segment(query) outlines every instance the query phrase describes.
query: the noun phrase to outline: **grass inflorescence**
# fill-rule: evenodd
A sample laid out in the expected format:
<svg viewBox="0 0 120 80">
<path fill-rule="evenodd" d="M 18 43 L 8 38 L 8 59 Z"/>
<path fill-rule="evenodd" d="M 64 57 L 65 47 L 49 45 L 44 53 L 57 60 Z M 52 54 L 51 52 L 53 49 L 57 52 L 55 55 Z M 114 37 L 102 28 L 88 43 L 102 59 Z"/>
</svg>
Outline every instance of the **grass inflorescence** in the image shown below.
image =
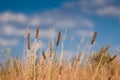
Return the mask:
<svg viewBox="0 0 120 80">
<path fill-rule="evenodd" d="M 102 47 L 100 50 L 101 51 L 94 52 L 94 54 L 91 59 L 91 63 L 92 69 L 88 68 L 91 67 L 85 63 L 80 63 L 82 62 L 81 60 L 83 56 L 81 55 L 85 54 L 81 51 L 78 53 L 77 57 L 73 57 L 69 56 L 72 54 L 68 54 L 67 56 L 63 55 L 62 58 L 63 56 L 62 61 L 60 55 L 61 54 L 57 54 L 57 49 L 60 43 L 62 37 L 61 32 L 58 32 L 58 34 L 55 46 L 54 48 L 53 44 L 54 46 L 53 41 L 50 41 L 49 44 L 49 51 L 42 51 L 42 53 L 40 57 L 36 55 L 37 50 L 40 49 L 35 45 L 39 45 L 38 42 L 39 32 L 40 34 L 39 28 L 37 28 L 36 31 L 34 44 L 33 45 L 29 45 L 33 43 L 30 42 L 30 32 L 28 32 L 27 37 L 27 47 L 25 60 L 20 60 L 16 58 L 12 58 L 14 59 L 9 61 L 9 64 L 6 68 L 5 66 L 7 65 L 5 61 L 5 63 L 0 63 L 0 80 L 119 80 L 120 78 L 119 73 L 120 75 L 120 61 L 117 55 L 110 55 L 108 51 L 110 47 L 110 45 L 109 44 L 106 48 Z M 95 32 L 91 41 L 90 45 L 94 46 L 93 43 L 94 45 L 97 36 L 97 32 Z M 62 62 L 62 64 L 61 65 L 61 60 Z M 65 52 L 64 53 L 65 55 Z"/>
</svg>

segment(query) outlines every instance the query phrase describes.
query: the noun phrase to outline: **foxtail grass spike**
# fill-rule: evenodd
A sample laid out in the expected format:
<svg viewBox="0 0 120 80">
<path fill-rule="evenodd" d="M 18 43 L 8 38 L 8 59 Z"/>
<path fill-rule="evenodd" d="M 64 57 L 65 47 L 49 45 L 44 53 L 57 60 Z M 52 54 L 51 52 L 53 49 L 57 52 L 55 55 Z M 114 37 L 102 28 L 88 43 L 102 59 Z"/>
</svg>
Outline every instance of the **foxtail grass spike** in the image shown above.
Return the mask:
<svg viewBox="0 0 120 80">
<path fill-rule="evenodd" d="M 110 45 L 106 45 L 108 46 L 104 49 L 104 53 L 106 53 L 106 52 L 110 47 Z"/>
<path fill-rule="evenodd" d="M 100 53 L 103 53 L 104 49 L 104 48 L 103 46 L 100 50 Z"/>
<path fill-rule="evenodd" d="M 57 40 L 56 45 L 57 46 L 58 46 L 60 42 L 61 35 L 61 31 L 60 33 L 59 31 Z"/>
<path fill-rule="evenodd" d="M 111 58 L 110 59 L 107 63 L 109 63 L 113 61 L 117 56 L 118 55 L 115 55 Z"/>
<path fill-rule="evenodd" d="M 97 36 L 97 32 L 95 32 L 92 39 L 91 44 L 92 45 L 93 45 Z"/>
<path fill-rule="evenodd" d="M 30 33 L 28 33 L 28 40 L 27 38 L 28 42 L 28 50 L 30 50 Z"/>
<path fill-rule="evenodd" d="M 39 26 L 36 30 L 36 39 L 38 39 L 39 33 Z"/>
<path fill-rule="evenodd" d="M 81 52 L 78 54 L 78 58 L 77 61 L 79 62 L 81 58 L 82 53 Z"/>
<path fill-rule="evenodd" d="M 44 50 L 42 53 L 44 60 L 46 60 L 46 56 Z"/>
</svg>

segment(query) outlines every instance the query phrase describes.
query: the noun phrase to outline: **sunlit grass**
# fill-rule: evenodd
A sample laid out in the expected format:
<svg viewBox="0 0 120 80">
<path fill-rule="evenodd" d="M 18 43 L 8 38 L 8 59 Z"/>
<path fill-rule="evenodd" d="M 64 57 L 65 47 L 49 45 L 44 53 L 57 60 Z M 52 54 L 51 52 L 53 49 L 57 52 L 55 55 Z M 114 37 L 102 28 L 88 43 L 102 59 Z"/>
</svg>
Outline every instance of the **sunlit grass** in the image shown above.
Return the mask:
<svg viewBox="0 0 120 80">
<path fill-rule="evenodd" d="M 119 58 L 115 58 L 118 56 L 116 55 L 111 55 L 107 52 L 110 46 L 109 45 L 105 48 L 101 48 L 100 51 L 95 52 L 92 56 L 90 54 L 90 59 L 88 58 L 85 59 L 84 63 L 81 63 L 81 56 L 85 53 L 80 52 L 75 58 L 68 56 L 67 57 L 63 55 L 64 53 L 60 55 L 57 54 L 57 47 L 59 46 L 62 36 L 61 32 L 58 33 L 58 37 L 56 41 L 56 45 L 54 47 L 52 41 L 50 41 L 49 52 L 47 53 L 44 51 L 42 52 L 41 57 L 38 58 L 36 54 L 37 51 L 40 47 L 40 45 L 38 41 L 39 29 L 40 28 L 37 28 L 36 33 L 35 41 L 34 41 L 32 46 L 31 47 L 30 38 L 30 32 L 28 33 L 27 52 L 26 56 L 24 56 L 25 58 L 25 60 L 20 61 L 19 59 L 15 58 L 14 58 L 11 60 L 6 60 L 4 64 L 0 64 L 0 80 L 119 80 L 120 78 L 119 76 L 120 72 L 120 62 Z M 97 36 L 97 32 L 95 32 L 93 36 L 93 38 L 90 44 L 90 45 L 94 46 L 94 43 Z"/>
</svg>

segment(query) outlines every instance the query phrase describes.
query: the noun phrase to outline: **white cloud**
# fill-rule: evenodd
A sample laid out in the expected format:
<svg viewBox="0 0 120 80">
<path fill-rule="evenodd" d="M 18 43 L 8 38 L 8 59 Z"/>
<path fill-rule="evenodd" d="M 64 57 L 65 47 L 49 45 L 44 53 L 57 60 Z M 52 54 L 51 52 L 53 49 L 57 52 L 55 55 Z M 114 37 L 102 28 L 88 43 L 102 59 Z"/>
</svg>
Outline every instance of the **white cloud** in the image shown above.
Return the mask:
<svg viewBox="0 0 120 80">
<path fill-rule="evenodd" d="M 80 25 L 82 26 L 86 26 L 90 28 L 92 28 L 96 25 L 91 21 L 86 19 L 84 21 L 84 19 L 80 21 Z"/>
<path fill-rule="evenodd" d="M 18 13 L 4 12 L 6 13 L 1 13 L 0 16 L 0 22 L 6 23 L 7 22 L 11 22 L 24 23 L 26 22 L 27 18 L 24 14 L 21 13 L 17 14 Z"/>
<path fill-rule="evenodd" d="M 73 1 L 65 2 L 62 4 L 60 9 L 54 9 L 40 13 L 36 15 L 37 14 L 28 15 L 21 13 L 5 12 L 0 14 L 0 21 L 1 23 L 5 23 L 6 24 L 7 22 L 20 23 L 22 26 L 22 24 L 26 24 L 26 25 L 28 24 L 34 26 L 44 25 L 48 27 L 49 25 L 50 27 L 54 25 L 57 28 L 70 28 L 85 26 L 91 28 L 93 28 L 95 24 L 90 20 L 86 19 L 82 17 L 81 18 L 79 13 L 76 15 L 74 15 L 70 13 L 65 12 L 68 10 L 64 11 L 64 8 L 70 8 L 70 10 L 78 9 L 75 7 L 78 7 L 79 11 L 83 11 L 84 13 L 84 11 L 88 13 L 93 13 L 99 15 L 112 16 L 110 15 L 115 16 L 120 16 L 120 10 L 119 10 L 120 8 L 116 6 L 110 4 L 115 1 L 113 0 L 84 0 L 79 0 L 81 1 L 77 0 L 79 1 Z M 68 14 L 70 15 L 65 15 Z"/>
<path fill-rule="evenodd" d="M 82 37 L 92 37 L 94 32 L 92 31 L 83 30 L 79 30 L 77 33 L 77 35 L 81 36 Z"/>
<path fill-rule="evenodd" d="M 111 3 L 113 0 L 109 1 L 111 0 L 81 0 L 80 2 L 79 0 L 79 5 L 82 7 L 99 7 L 104 6 Z"/>
<path fill-rule="evenodd" d="M 40 32 L 39 37 L 42 38 L 48 38 L 50 36 L 48 28 L 54 26 L 56 30 L 57 29 L 74 28 L 78 29 L 79 27 L 79 29 L 85 27 L 91 29 L 96 25 L 90 20 L 84 17 L 80 16 L 80 14 L 79 13 L 75 14 L 69 13 L 68 12 L 63 10 L 62 8 L 61 10 L 62 6 L 60 9 L 54 9 L 40 13 L 36 14 L 28 15 L 23 13 L 19 13 L 9 12 L 0 13 L 0 25 L 2 25 L 2 27 L 0 27 L 0 31 L 4 36 L 8 36 L 21 37 L 25 36 L 25 30 L 24 26 L 26 25 L 35 26 L 39 26 L 48 27 L 43 29 L 40 28 Z M 32 29 L 34 28 L 30 29 L 31 37 L 35 38 L 35 30 Z M 56 35 L 56 31 L 55 30 L 54 36 Z M 102 4 L 101 0 L 99 3 L 101 3 Z M 21 26 L 19 27 L 16 26 Z"/>
<path fill-rule="evenodd" d="M 61 28 L 73 28 L 77 27 L 81 28 L 82 27 L 93 28 L 95 24 L 91 21 L 87 19 L 79 18 L 81 19 L 75 18 L 77 19 L 62 19 L 55 21 L 55 26 Z"/>
<path fill-rule="evenodd" d="M 2 30 L 1 28 L 2 34 L 9 36 L 23 36 L 24 34 L 24 30 L 16 28 L 15 26 L 11 25 L 3 25 Z"/>
<path fill-rule="evenodd" d="M 34 17 L 32 18 L 31 18 L 29 22 L 28 23 L 28 24 L 33 25 L 40 25 L 42 23 L 42 19 L 41 21 L 40 17 Z"/>
<path fill-rule="evenodd" d="M 59 28 L 72 27 L 76 27 L 77 23 L 75 21 L 69 20 L 58 20 L 55 22 L 55 26 L 59 27 Z"/>
<path fill-rule="evenodd" d="M 118 46 L 115 48 L 115 52 L 119 52 L 120 54 L 120 46 Z"/>
<path fill-rule="evenodd" d="M 118 6 L 113 4 L 117 1 L 115 0 L 77 0 L 79 1 L 75 1 L 67 2 L 63 3 L 63 7 L 66 8 L 74 9 L 78 8 L 79 11 L 82 12 L 90 14 L 93 14 L 105 16 L 116 16 L 114 17 L 119 16 L 120 16 L 120 6 Z"/>
<path fill-rule="evenodd" d="M 106 4 L 108 0 L 93 0 L 91 1 L 92 5 L 97 5 L 95 6 L 101 5 L 105 5 Z"/>
<path fill-rule="evenodd" d="M 2 39 L 1 37 L 0 41 L 0 45 L 3 46 L 14 46 L 18 44 L 18 40 L 16 39 L 8 39 L 10 40 L 6 39 Z"/>
<path fill-rule="evenodd" d="M 36 26 L 43 25 L 49 27 L 53 25 L 57 28 L 64 28 L 79 27 L 77 26 L 82 27 L 82 26 L 89 27 L 94 27 L 93 23 L 94 24 L 91 20 L 90 20 L 83 18 L 78 15 L 78 16 L 70 14 L 71 15 L 66 15 L 66 12 L 62 12 L 61 10 L 56 11 L 52 10 L 51 11 L 47 11 L 37 15 L 34 14 L 30 16 L 31 15 L 26 15 L 22 13 L 18 13 L 6 12 L 0 14 L 0 24 L 4 24 L 11 23 L 12 26 L 12 24 L 16 24 L 16 23 L 20 25 L 28 25 L 28 24 L 32 26 Z"/>
<path fill-rule="evenodd" d="M 107 7 L 97 10 L 96 13 L 100 15 L 113 16 L 120 16 L 120 7 L 111 6 L 107 6 Z"/>
<path fill-rule="evenodd" d="M 7 36 L 20 37 L 21 36 L 22 37 L 26 36 L 28 32 L 26 33 L 25 34 L 26 30 L 24 29 L 18 28 L 12 25 L 3 25 L 1 29 L 1 31 L 2 35 Z M 49 37 L 50 33 L 49 35 L 50 30 L 48 29 L 40 29 L 39 37 L 42 38 L 49 38 Z M 31 35 L 32 38 L 36 38 L 35 37 L 36 30 L 30 29 L 29 30 L 29 31 Z M 53 36 L 55 36 L 56 32 L 55 30 Z"/>
<path fill-rule="evenodd" d="M 64 2 L 62 6 L 62 7 L 67 8 L 73 8 L 71 9 L 76 8 L 83 9 L 87 9 L 87 10 L 91 8 L 94 9 L 94 8 L 103 6 L 107 4 L 109 2 L 107 1 L 112 2 L 108 0 L 76 0 L 78 1 L 74 1 Z"/>
</svg>

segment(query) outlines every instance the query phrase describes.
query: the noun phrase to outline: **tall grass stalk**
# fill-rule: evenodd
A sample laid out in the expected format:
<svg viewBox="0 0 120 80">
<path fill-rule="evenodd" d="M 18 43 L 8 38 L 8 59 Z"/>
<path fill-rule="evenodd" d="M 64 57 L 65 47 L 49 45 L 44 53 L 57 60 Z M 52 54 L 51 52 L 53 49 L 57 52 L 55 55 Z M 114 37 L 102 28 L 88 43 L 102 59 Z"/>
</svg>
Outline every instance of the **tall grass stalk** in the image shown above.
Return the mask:
<svg viewBox="0 0 120 80">
<path fill-rule="evenodd" d="M 96 76 L 101 64 L 103 59 L 103 57 L 105 54 L 106 53 L 102 53 L 102 55 L 98 64 L 97 69 L 96 67 L 95 73 L 92 78 L 92 80 L 95 80 Z"/>
</svg>

